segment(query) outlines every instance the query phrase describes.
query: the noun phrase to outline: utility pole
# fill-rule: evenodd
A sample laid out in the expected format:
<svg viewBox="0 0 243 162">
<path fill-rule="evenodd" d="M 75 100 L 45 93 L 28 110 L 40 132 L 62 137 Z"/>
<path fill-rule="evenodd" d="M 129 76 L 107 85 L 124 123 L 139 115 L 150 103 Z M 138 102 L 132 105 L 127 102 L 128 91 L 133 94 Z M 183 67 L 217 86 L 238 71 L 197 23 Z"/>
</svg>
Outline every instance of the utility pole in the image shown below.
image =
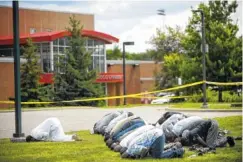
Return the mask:
<svg viewBox="0 0 243 162">
<path fill-rule="evenodd" d="M 125 46 L 128 45 L 134 45 L 134 42 L 123 42 L 123 95 L 126 95 L 126 70 L 125 55 Z M 124 97 L 124 105 L 126 105 L 126 97 Z"/>
<path fill-rule="evenodd" d="M 200 12 L 201 16 L 201 24 L 202 40 L 202 50 L 203 58 L 202 62 L 203 66 L 203 103 L 202 108 L 208 108 L 206 97 L 206 45 L 205 30 L 204 14 L 203 10 L 193 10 L 193 12 Z"/>
<path fill-rule="evenodd" d="M 20 80 L 20 57 L 19 38 L 19 6 L 18 1 L 14 1 L 12 2 L 13 8 L 13 25 L 14 43 L 14 72 L 15 90 L 15 132 L 13 135 L 13 137 L 24 137 L 24 133 L 22 133 L 21 112 L 21 99 Z"/>
</svg>

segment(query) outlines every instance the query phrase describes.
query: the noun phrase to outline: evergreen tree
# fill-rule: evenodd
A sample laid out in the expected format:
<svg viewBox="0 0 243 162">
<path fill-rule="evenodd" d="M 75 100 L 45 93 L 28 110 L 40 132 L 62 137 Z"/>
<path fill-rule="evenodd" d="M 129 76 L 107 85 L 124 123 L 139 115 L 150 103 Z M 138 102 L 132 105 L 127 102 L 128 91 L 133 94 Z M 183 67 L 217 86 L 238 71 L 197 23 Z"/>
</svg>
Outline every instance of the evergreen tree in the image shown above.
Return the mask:
<svg viewBox="0 0 243 162">
<path fill-rule="evenodd" d="M 91 70 L 90 66 L 92 62 L 91 54 L 85 50 L 85 41 L 86 39 L 81 36 L 81 34 L 83 27 L 80 26 L 80 22 L 76 20 L 74 16 L 72 16 L 69 19 L 70 28 L 69 26 L 67 29 L 72 35 L 68 38 L 68 45 L 70 46 L 65 52 L 65 56 L 59 57 L 59 63 L 56 64 L 55 73 L 55 98 L 57 101 L 66 100 L 72 100 L 76 99 L 85 98 L 100 97 L 102 94 L 101 85 L 94 83 L 96 79 L 96 70 Z M 65 103 L 65 105 L 97 105 L 98 103 L 97 101 L 92 101 L 94 102 Z"/>
<path fill-rule="evenodd" d="M 39 58 L 38 57 L 36 54 L 36 47 L 33 43 L 31 39 L 27 39 L 27 43 L 25 47 L 22 47 L 24 53 L 23 54 L 23 58 L 27 61 L 21 65 L 21 95 L 22 101 L 39 101 L 39 95 L 38 91 L 39 85 L 39 79 L 41 71 L 39 66 L 38 63 Z"/>
<path fill-rule="evenodd" d="M 50 101 L 52 93 L 51 92 L 51 86 L 44 86 L 40 85 L 39 81 L 41 72 L 39 61 L 39 58 L 36 52 L 37 47 L 34 44 L 31 39 L 27 39 L 27 43 L 26 46 L 22 47 L 23 51 L 23 58 L 24 58 L 26 62 L 24 62 L 21 66 L 21 100 L 24 101 Z M 30 105 L 33 106 L 37 106 L 35 105 Z"/>
</svg>

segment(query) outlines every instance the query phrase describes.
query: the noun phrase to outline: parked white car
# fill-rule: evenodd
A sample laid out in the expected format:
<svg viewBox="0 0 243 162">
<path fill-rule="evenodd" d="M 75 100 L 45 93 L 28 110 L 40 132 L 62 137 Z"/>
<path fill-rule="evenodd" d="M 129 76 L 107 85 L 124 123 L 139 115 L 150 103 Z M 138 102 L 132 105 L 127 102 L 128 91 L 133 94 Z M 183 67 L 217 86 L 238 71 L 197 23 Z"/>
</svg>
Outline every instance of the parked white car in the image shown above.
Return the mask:
<svg viewBox="0 0 243 162">
<path fill-rule="evenodd" d="M 170 97 L 175 96 L 174 94 L 166 94 L 168 95 L 164 95 L 163 97 L 152 100 L 151 104 L 162 104 L 169 103 L 171 99 Z"/>
</svg>

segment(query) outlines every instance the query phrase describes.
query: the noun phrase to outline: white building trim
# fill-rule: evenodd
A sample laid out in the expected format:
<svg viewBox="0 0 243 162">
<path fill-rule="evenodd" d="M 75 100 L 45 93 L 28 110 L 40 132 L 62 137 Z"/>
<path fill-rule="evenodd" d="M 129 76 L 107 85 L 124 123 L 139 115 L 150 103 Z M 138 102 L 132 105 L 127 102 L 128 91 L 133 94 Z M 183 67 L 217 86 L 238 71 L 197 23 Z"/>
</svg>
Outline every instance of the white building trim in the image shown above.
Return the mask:
<svg viewBox="0 0 243 162">
<path fill-rule="evenodd" d="M 126 60 L 126 64 L 156 64 L 156 62 L 155 61 L 151 61 L 137 60 Z M 113 64 L 111 65 L 118 64 L 123 64 L 123 60 L 107 60 L 106 63 L 109 64 Z M 158 62 L 158 64 L 164 63 L 162 62 Z"/>
<path fill-rule="evenodd" d="M 143 77 L 145 78 L 140 78 L 140 81 L 154 81 L 155 79 L 156 78 L 148 77 Z"/>
<path fill-rule="evenodd" d="M 52 73 L 54 70 L 54 60 L 53 47 L 53 41 L 51 41 L 50 44 L 50 69 Z"/>
<path fill-rule="evenodd" d="M 0 63 L 14 63 L 14 58 L 12 57 L 0 57 Z M 20 63 L 25 63 L 26 61 L 26 59 L 20 58 Z"/>
</svg>

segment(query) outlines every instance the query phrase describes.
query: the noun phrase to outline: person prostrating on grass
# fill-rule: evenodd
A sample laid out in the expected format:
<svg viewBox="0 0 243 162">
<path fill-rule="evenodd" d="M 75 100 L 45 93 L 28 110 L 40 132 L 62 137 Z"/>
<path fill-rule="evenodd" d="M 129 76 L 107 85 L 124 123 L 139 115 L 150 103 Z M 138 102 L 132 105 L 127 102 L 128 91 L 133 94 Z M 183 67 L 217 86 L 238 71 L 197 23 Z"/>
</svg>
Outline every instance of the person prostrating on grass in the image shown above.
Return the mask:
<svg viewBox="0 0 243 162">
<path fill-rule="evenodd" d="M 26 137 L 26 141 L 28 142 L 45 141 L 67 142 L 68 141 L 80 141 L 80 140 L 76 134 L 70 135 L 66 135 L 64 132 L 63 128 L 59 119 L 54 117 L 50 118 L 49 118 L 44 121 L 31 131 L 31 134 Z"/>
<path fill-rule="evenodd" d="M 234 139 L 232 137 L 228 136 L 229 137 L 219 136 L 218 129 L 218 123 L 216 120 L 208 119 L 209 120 L 205 120 L 195 128 L 189 131 L 190 130 L 185 130 L 182 135 L 182 138 L 180 139 L 183 145 L 188 145 L 190 146 L 194 144 L 198 144 L 204 147 L 214 148 L 217 147 L 225 147 L 227 143 L 232 147 L 235 145 Z"/>
</svg>

